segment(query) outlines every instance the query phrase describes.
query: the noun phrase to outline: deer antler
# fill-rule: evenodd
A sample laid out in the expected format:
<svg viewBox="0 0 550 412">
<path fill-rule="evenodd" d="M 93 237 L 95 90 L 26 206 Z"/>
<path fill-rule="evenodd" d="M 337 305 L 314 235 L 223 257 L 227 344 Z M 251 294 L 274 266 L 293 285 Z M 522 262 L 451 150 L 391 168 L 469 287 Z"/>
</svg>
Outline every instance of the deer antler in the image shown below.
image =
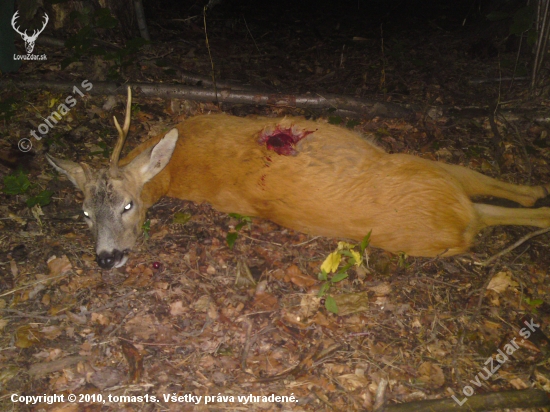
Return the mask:
<svg viewBox="0 0 550 412">
<path fill-rule="evenodd" d="M 19 16 L 19 11 L 16 11 L 12 18 L 12 22 L 11 20 L 12 26 L 16 32 L 22 36 L 27 36 L 26 33 L 26 29 L 25 32 L 21 32 L 19 29 L 19 27 L 16 27 L 16 21 Z"/>
<path fill-rule="evenodd" d="M 43 24 L 43 27 L 39 30 L 35 30 L 32 37 L 35 39 L 37 38 L 40 33 L 44 30 L 46 26 L 49 21 L 49 18 L 47 14 L 45 12 L 44 15 L 45 20 Z"/>
<path fill-rule="evenodd" d="M 111 177 L 117 177 L 119 171 L 118 167 L 119 157 L 127 135 L 129 130 L 130 123 L 131 109 L 131 89 L 128 85 L 127 105 L 126 108 L 124 126 L 122 130 L 117 120 L 116 116 L 114 116 L 114 122 L 119 134 L 119 138 L 113 151 L 110 161 L 110 173 Z"/>
</svg>

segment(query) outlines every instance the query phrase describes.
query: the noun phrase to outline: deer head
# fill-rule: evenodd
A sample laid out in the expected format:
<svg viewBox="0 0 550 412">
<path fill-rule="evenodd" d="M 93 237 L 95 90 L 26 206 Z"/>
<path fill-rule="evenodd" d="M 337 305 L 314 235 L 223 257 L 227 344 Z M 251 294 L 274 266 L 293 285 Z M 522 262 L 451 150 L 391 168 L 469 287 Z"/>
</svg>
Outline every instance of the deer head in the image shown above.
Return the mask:
<svg viewBox="0 0 550 412">
<path fill-rule="evenodd" d="M 21 32 L 17 26 L 16 28 L 16 21 L 19 16 L 19 11 L 16 11 L 12 18 L 12 26 L 17 33 L 20 34 L 25 43 L 25 47 L 28 54 L 32 54 L 35 44 L 36 40 L 38 36 L 45 28 L 49 20 L 48 14 L 44 13 L 44 22 L 42 28 L 39 30 L 35 30 L 31 36 L 27 35 L 27 31 Z"/>
<path fill-rule="evenodd" d="M 145 217 L 146 210 L 141 199 L 141 194 L 144 184 L 158 174 L 168 163 L 174 150 L 178 137 L 178 129 L 172 129 L 155 145 L 143 151 L 125 166 L 119 167 L 119 157 L 130 126 L 131 100 L 131 90 L 128 86 L 128 97 L 124 125 L 122 129 L 114 116 L 114 122 L 119 134 L 118 140 L 112 154 L 108 168 L 94 170 L 86 164 L 59 159 L 46 155 L 48 161 L 58 172 L 65 174 L 72 183 L 84 193 L 83 210 L 84 219 L 90 228 L 96 241 L 96 252 L 98 265 L 105 269 L 123 266 L 127 259 L 127 255 L 134 245 L 140 233 Z"/>
</svg>

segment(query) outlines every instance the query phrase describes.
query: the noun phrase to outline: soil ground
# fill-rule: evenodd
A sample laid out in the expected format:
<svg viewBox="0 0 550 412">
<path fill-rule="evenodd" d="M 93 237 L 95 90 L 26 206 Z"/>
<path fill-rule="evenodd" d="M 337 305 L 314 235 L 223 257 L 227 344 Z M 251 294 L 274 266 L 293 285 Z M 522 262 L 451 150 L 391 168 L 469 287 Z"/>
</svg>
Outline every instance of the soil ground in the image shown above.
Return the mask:
<svg viewBox="0 0 550 412">
<path fill-rule="evenodd" d="M 105 166 L 117 136 L 111 116 L 123 117 L 124 99 L 85 94 L 46 138 L 32 141 L 33 149 L 25 154 L 17 150 L 17 141 L 39 125 L 69 93 L 53 93 L 47 87 L 24 91 L 13 87 L 2 91 L 0 146 L 5 155 L 0 166 L 0 177 L 15 176 L 20 166 L 32 186 L 18 194 L 0 194 L 0 365 L 0 410 L 59 411 L 247 410 L 258 411 L 372 411 L 378 399 L 388 405 L 455 396 L 462 401 L 469 385 L 476 395 L 499 391 L 532 388 L 550 390 L 548 367 L 549 270 L 549 234 L 535 237 L 486 266 L 478 265 L 535 229 L 524 227 L 497 227 L 482 231 L 470 253 L 450 258 L 414 258 L 367 247 L 363 266 L 349 269 L 347 278 L 333 285 L 328 294 L 338 302 L 340 313 L 332 314 L 317 295 L 322 283 L 317 278 L 322 263 L 342 240 L 305 235 L 256 218 L 242 226 L 232 249 L 226 239 L 241 221 L 209 207 L 166 197 L 148 211 L 149 227 L 123 268 L 103 272 L 96 264 L 92 236 L 81 217 L 82 195 L 46 163 L 43 153 L 87 163 L 94 167 Z M 513 36 L 507 37 L 511 21 L 489 22 L 483 17 L 493 10 L 472 10 L 469 3 L 400 2 L 391 7 L 384 2 L 226 2 L 207 12 L 208 50 L 201 7 L 189 2 L 148 8 L 147 17 L 154 44 L 118 61 L 86 53 L 64 69 L 61 62 L 72 55 L 66 50 L 37 44 L 37 53 L 47 53 L 47 62 L 26 62 L 17 73 L 1 76 L 5 79 L 82 82 L 111 80 L 156 83 L 178 83 L 187 72 L 209 77 L 213 66 L 217 80 L 245 85 L 259 92 L 320 95 L 327 93 L 391 102 L 414 108 L 416 115 L 408 119 L 368 118 L 359 114 L 348 118 L 331 111 L 207 103 L 134 96 L 131 132 L 124 152 L 191 115 L 220 111 L 238 115 L 298 115 L 335 121 L 368 135 L 387 150 L 463 165 L 506 181 L 532 185 L 550 182 L 548 125 L 528 115 L 548 108 L 547 65 L 541 70 L 541 84 L 532 92 L 525 82 L 498 81 L 507 76 L 528 74 L 532 57 Z M 82 402 L 27 405 L 12 402 L 12 395 L 76 394 Z M 494 375 L 478 380 L 490 358 L 495 358 L 512 341 L 522 342 Z M 51 202 L 39 211 L 25 203 L 46 189 L 53 193 Z M 526 321 L 538 324 L 528 340 L 519 335 Z M 99 30 L 97 36 L 112 44 L 123 44 L 121 39 Z M 238 399 L 248 395 L 285 396 L 290 399 Z M 48 34 L 60 37 L 74 35 L 69 27 Z M 191 403 L 190 395 L 203 397 L 199 404 Z M 493 129 L 487 113 L 496 113 Z M 495 147 L 495 128 L 502 152 Z M 174 401 L 163 395 L 183 396 Z"/>
</svg>

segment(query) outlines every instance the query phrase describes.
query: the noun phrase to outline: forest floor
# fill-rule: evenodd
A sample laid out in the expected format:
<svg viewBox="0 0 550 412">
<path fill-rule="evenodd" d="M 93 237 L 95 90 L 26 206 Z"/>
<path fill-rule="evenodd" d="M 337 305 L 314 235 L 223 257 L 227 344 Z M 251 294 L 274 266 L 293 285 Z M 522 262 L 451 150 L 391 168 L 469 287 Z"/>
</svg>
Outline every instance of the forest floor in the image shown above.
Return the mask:
<svg viewBox="0 0 550 412">
<path fill-rule="evenodd" d="M 348 269 L 348 277 L 332 286 L 328 294 L 338 303 L 338 315 L 327 310 L 318 295 L 320 266 L 342 239 L 309 236 L 254 217 L 236 231 L 242 219 L 219 212 L 209 206 L 165 197 L 148 211 L 148 225 L 124 268 L 102 271 L 96 263 L 92 236 L 82 217 L 82 195 L 46 162 L 44 152 L 99 168 L 106 165 L 117 136 L 111 117 L 123 118 L 125 97 L 53 92 L 46 87 L 27 91 L 14 86 L 2 91 L 0 106 L 0 178 L 3 182 L 0 204 L 0 409 L 43 411 L 143 410 L 372 411 L 376 406 L 455 397 L 467 407 L 470 395 L 533 388 L 550 391 L 548 352 L 550 234 L 534 237 L 488 264 L 481 264 L 535 229 L 527 227 L 497 227 L 483 230 L 470 252 L 448 258 L 415 258 L 366 247 L 362 266 Z M 201 10 L 181 9 L 179 13 L 155 13 L 149 24 L 155 47 L 143 47 L 115 59 L 37 44 L 35 53 L 46 53 L 47 62 L 25 62 L 17 73 L 0 76 L 5 80 L 66 81 L 80 88 L 83 80 L 155 83 L 179 83 L 189 72 L 209 78 L 213 63 L 217 80 L 245 85 L 258 93 L 333 94 L 391 102 L 415 109 L 410 119 L 357 116 L 346 117 L 328 110 L 221 104 L 133 96 L 132 126 L 124 152 L 191 115 L 222 111 L 236 115 L 305 116 L 345 125 L 372 138 L 386 150 L 465 166 L 505 181 L 532 185 L 550 182 L 548 127 L 532 114 L 548 108 L 547 66 L 543 67 L 541 85 L 532 93 L 527 82 L 498 80 L 515 74 L 527 76 L 531 54 L 521 54 L 516 65 L 518 43 L 502 41 L 508 27 L 479 21 L 463 28 L 459 23 L 468 15 L 450 10 L 425 11 L 432 17 L 397 16 L 384 25 L 344 2 L 338 12 L 329 5 L 296 4 L 284 14 L 276 4 L 243 3 L 237 11 L 222 3 L 207 14 L 208 50 Z M 23 154 L 16 146 L 71 94 L 78 103 L 44 139 L 32 141 L 32 151 Z M 77 402 L 28 405 L 13 402 L 12 395 L 76 394 Z M 123 46 L 119 39 L 98 31 L 104 42 Z M 489 377 L 485 369 L 492 358 L 500 368 Z M 233 248 L 228 246 L 229 233 L 238 233 Z M 72 35 L 69 29 L 48 34 L 60 37 Z"/>
</svg>

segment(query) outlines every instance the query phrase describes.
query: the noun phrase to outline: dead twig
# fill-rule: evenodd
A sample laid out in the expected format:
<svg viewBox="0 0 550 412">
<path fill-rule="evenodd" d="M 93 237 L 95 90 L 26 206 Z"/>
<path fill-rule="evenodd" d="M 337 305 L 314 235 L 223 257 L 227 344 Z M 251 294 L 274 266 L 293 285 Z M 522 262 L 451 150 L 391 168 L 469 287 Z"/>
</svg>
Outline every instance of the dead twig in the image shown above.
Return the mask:
<svg viewBox="0 0 550 412">
<path fill-rule="evenodd" d="M 528 234 L 523 237 L 510 246 L 501 251 L 495 255 L 484 261 L 480 262 L 474 262 L 474 264 L 480 266 L 484 267 L 489 265 L 499 258 L 513 250 L 532 238 L 546 233 L 550 232 L 550 228 L 543 228 Z"/>
</svg>

